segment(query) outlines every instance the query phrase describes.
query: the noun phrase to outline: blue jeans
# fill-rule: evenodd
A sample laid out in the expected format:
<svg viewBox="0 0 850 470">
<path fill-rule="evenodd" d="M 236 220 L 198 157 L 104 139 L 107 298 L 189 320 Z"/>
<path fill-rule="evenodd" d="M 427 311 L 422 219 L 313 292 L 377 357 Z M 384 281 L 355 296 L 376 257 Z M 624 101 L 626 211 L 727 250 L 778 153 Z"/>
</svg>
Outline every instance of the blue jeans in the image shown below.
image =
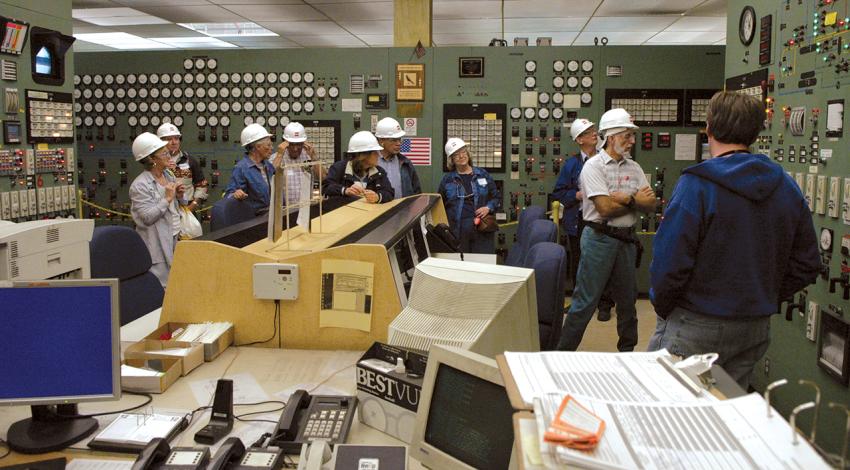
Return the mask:
<svg viewBox="0 0 850 470">
<path fill-rule="evenodd" d="M 658 316 L 656 330 L 649 343 L 648 350 L 652 351 L 665 348 L 671 353 L 682 357 L 713 352 L 720 354 L 716 364 L 722 367 L 745 391 L 748 387 L 750 375 L 756 362 L 761 359 L 768 349 L 770 338 L 770 317 L 721 317 L 700 314 L 677 306 L 665 320 Z"/>
<path fill-rule="evenodd" d="M 475 228 L 473 219 L 461 218 L 459 234 L 460 250 L 463 253 L 474 253 L 491 254 L 495 253 L 495 232 L 489 233 L 478 232 Z"/>
<path fill-rule="evenodd" d="M 635 305 L 637 294 L 635 266 L 636 249 L 633 244 L 621 241 L 600 233 L 589 227 L 585 227 L 582 232 L 580 257 L 576 284 L 573 294 L 571 306 L 566 318 L 557 348 L 559 350 L 575 351 L 578 347 L 588 324 L 601 297 L 606 290 L 606 285 L 610 285 L 611 299 L 617 304 L 617 329 L 619 338 L 617 346 L 619 351 L 633 351 L 638 339 L 636 310 Z"/>
</svg>

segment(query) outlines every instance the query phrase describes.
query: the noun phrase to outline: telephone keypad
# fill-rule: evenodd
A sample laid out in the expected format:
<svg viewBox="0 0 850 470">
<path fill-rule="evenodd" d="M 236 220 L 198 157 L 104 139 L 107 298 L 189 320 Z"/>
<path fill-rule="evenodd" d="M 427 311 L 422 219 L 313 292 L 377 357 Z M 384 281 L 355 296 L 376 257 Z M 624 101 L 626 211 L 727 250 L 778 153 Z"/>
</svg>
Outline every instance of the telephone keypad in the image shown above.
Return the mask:
<svg viewBox="0 0 850 470">
<path fill-rule="evenodd" d="M 340 436 L 346 415 L 346 410 L 322 410 L 311 413 L 304 429 L 304 438 L 315 438 L 338 439 Z"/>
</svg>

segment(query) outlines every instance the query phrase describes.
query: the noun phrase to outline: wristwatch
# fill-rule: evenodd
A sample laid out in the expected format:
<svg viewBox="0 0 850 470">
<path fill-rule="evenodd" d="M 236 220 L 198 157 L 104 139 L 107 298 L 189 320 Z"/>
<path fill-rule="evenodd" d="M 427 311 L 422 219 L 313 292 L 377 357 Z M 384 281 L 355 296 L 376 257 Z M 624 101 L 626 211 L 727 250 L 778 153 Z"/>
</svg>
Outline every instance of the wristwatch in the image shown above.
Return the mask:
<svg viewBox="0 0 850 470">
<path fill-rule="evenodd" d="M 625 205 L 630 209 L 634 209 L 636 201 L 634 195 L 630 196 L 628 203 Z"/>
</svg>

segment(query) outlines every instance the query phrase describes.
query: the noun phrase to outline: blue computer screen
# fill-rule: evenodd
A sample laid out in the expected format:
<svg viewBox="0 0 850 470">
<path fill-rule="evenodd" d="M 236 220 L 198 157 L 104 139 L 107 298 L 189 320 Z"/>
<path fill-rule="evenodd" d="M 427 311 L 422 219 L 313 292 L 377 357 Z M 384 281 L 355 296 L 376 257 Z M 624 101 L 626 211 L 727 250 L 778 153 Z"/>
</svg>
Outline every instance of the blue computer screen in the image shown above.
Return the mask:
<svg viewBox="0 0 850 470">
<path fill-rule="evenodd" d="M 113 394 L 113 321 L 111 290 L 108 285 L 63 287 L 26 287 L 0 288 L 0 401 L 64 397 L 109 396 Z"/>
<path fill-rule="evenodd" d="M 35 73 L 43 75 L 52 75 L 53 63 L 52 55 L 50 50 L 46 47 L 42 47 L 36 55 L 35 64 Z"/>
</svg>

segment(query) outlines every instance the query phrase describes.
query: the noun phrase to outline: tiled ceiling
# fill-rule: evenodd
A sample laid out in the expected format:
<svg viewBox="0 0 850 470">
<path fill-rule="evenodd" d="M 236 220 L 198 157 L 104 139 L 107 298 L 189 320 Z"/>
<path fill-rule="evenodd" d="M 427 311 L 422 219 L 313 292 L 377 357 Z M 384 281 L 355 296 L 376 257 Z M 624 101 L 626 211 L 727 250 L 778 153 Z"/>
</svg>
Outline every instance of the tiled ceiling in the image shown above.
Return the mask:
<svg viewBox="0 0 850 470">
<path fill-rule="evenodd" d="M 510 46 L 517 37 L 526 38 L 532 46 L 538 37 L 549 37 L 556 46 L 593 44 L 607 37 L 608 45 L 724 45 L 726 40 L 726 0 L 433 0 L 432 46 L 487 46 L 493 38 L 504 38 Z M 182 27 L 178 23 L 255 23 L 271 32 L 269 36 L 249 37 L 217 37 L 222 41 L 243 48 L 354 47 L 384 47 L 393 45 L 393 0 L 73 0 L 74 34 L 125 33 L 148 39 L 206 37 L 201 33 Z M 74 46 L 77 52 L 117 50 L 106 45 L 78 40 Z M 171 44 L 179 48 L 193 47 L 190 41 Z M 198 48 L 205 48 L 206 41 L 197 40 Z"/>
</svg>

